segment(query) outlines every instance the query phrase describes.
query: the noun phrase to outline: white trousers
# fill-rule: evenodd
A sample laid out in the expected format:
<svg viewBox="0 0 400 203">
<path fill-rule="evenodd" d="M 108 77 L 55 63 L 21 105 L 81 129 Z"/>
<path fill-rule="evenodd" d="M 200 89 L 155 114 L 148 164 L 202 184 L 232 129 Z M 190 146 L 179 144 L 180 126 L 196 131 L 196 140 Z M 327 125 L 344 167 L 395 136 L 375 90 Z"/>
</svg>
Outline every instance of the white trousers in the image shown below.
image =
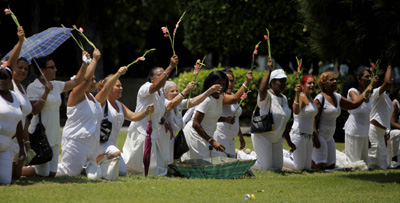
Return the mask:
<svg viewBox="0 0 400 203">
<path fill-rule="evenodd" d="M 253 151 L 249 154 L 245 153 L 243 150 L 239 150 L 237 154 L 237 159 L 242 160 L 253 160 L 257 159 L 257 160 L 253 166 L 252 165 L 251 169 L 256 170 L 263 170 L 260 167 L 260 162 L 259 164 L 258 158 L 256 152 Z"/>
<path fill-rule="evenodd" d="M 345 134 L 345 153 L 351 162 L 362 160 L 368 165 L 368 137 L 358 137 Z"/>
<path fill-rule="evenodd" d="M 33 166 L 37 175 L 44 176 L 49 176 L 51 171 L 52 172 L 57 173 L 58 164 L 59 154 L 59 146 L 58 144 L 54 146 L 51 146 L 53 154 L 53 156 L 52 160 L 46 163 L 38 165 L 35 165 Z"/>
<path fill-rule="evenodd" d="M 144 174 L 144 168 L 143 159 L 146 135 L 139 132 L 136 130 L 132 132 L 129 132 L 124 145 L 123 150 L 122 157 L 126 165 L 128 171 L 137 174 Z M 152 145 L 150 159 L 149 171 L 148 175 L 156 175 L 165 176 L 167 173 L 167 169 L 166 162 L 163 157 L 162 151 L 166 151 L 162 147 L 162 145 L 169 147 L 169 143 L 163 143 L 161 142 L 169 139 L 163 139 L 157 138 L 151 140 Z M 169 157 L 169 152 L 168 154 L 164 157 Z"/>
<path fill-rule="evenodd" d="M 214 134 L 214 139 L 225 147 L 225 152 L 226 152 L 231 155 L 235 155 L 235 139 L 233 138 L 224 138 L 224 139 L 218 136 L 215 136 Z M 220 155 L 218 156 L 222 156 L 227 157 L 227 154 L 223 153 L 224 152 L 219 152 Z"/>
<path fill-rule="evenodd" d="M 118 147 L 108 142 L 104 142 L 106 143 L 101 143 L 100 145 L 98 154 L 102 154 L 104 153 L 109 155 L 113 154 L 117 152 L 121 152 L 118 148 Z M 127 171 L 127 168 L 125 163 L 123 159 L 121 158 L 119 162 L 119 175 L 123 176 L 126 175 Z"/>
<path fill-rule="evenodd" d="M 371 147 L 368 151 L 368 159 L 369 157 L 368 163 L 368 167 L 371 169 L 377 169 L 375 168 L 386 169 L 387 167 L 387 154 L 384 135 L 385 135 L 386 130 L 375 126 L 375 125 L 370 124 L 369 135 L 369 139 L 371 143 Z"/>
<path fill-rule="evenodd" d="M 398 156 L 397 158 L 397 162 L 400 162 L 400 130 L 398 129 L 394 129 L 390 131 L 390 138 L 388 141 L 388 146 L 387 144 L 388 150 L 388 159 L 389 163 L 391 162 L 393 157 Z"/>
<path fill-rule="evenodd" d="M 303 134 L 299 134 L 301 133 L 297 129 L 290 131 L 290 136 L 291 140 L 296 147 L 296 149 L 293 153 L 293 161 L 292 159 L 285 156 L 284 157 L 284 167 L 289 168 L 293 170 L 307 170 L 311 169 L 311 165 L 313 146 L 311 135 Z"/>
<path fill-rule="evenodd" d="M 97 154 L 99 142 L 94 135 L 89 137 L 76 139 L 66 138 L 62 138 L 61 149 L 62 147 L 61 161 L 58 165 L 57 176 L 61 176 L 65 175 L 70 176 L 76 176 L 80 175 L 84 167 L 88 162 L 92 161 L 96 161 Z"/>
<path fill-rule="evenodd" d="M 333 133 L 329 131 L 325 131 L 320 129 L 318 136 L 320 143 L 320 147 L 319 149 L 315 148 L 313 148 L 312 156 L 312 160 L 317 164 L 324 163 L 326 163 L 328 167 L 330 165 L 335 164 L 336 160 L 336 153 L 335 142 L 333 136 L 326 136 Z"/>
<path fill-rule="evenodd" d="M 282 137 L 280 136 L 273 136 L 257 134 L 251 134 L 252 142 L 253 142 L 254 150 L 256 153 L 258 158 L 255 164 L 256 165 L 257 164 L 261 170 L 281 170 L 283 166 Z"/>
<path fill-rule="evenodd" d="M 3 184 L 10 184 L 12 179 L 12 158 L 11 149 L 8 149 L 8 150 L 0 152 L 0 185 Z"/>
</svg>

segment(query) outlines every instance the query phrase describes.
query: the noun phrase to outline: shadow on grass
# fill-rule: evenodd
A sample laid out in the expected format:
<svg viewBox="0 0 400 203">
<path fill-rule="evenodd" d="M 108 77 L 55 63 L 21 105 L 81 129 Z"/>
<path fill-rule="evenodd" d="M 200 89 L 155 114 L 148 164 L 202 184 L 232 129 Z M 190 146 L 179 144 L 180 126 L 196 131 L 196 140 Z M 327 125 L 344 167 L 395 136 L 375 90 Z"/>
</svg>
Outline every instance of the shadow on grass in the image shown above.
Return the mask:
<svg viewBox="0 0 400 203">
<path fill-rule="evenodd" d="M 81 184 L 94 183 L 105 182 L 108 180 L 100 179 L 88 179 L 87 177 L 83 176 L 77 176 L 71 177 L 67 176 L 64 176 L 60 177 L 51 178 L 47 177 L 22 177 L 18 179 L 16 179 L 12 181 L 12 185 L 16 185 L 25 186 L 43 183 L 49 183 L 68 184 Z"/>
<path fill-rule="evenodd" d="M 381 170 L 379 171 L 375 171 L 363 173 L 346 173 L 342 175 L 342 177 L 351 179 L 367 181 L 371 181 L 381 183 L 400 183 L 400 171 L 396 170 Z"/>
</svg>

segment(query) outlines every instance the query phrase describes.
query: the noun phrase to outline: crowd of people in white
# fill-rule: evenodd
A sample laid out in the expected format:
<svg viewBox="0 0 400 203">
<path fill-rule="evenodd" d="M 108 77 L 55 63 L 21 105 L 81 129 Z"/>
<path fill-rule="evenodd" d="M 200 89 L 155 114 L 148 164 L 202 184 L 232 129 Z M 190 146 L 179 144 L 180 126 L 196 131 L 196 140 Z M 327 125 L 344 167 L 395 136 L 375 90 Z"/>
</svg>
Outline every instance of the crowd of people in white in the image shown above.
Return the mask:
<svg viewBox="0 0 400 203">
<path fill-rule="evenodd" d="M 287 77 L 282 69 L 274 69 L 272 60 L 268 60 L 268 70 L 260 85 L 257 101 L 261 116 L 272 113 L 275 128 L 271 131 L 251 134 L 254 150 L 251 154 L 244 151 L 245 145 L 238 119 L 242 111 L 238 103 L 253 79 L 251 71 L 247 73 L 245 81 L 237 92 L 233 92 L 236 77 L 228 70 L 211 72 L 206 78 L 200 95 L 187 100 L 188 93 L 195 88 L 195 83 L 191 81 L 181 93 L 176 84 L 166 80 L 179 61 L 178 56 L 172 56 L 168 68 L 156 67 L 151 70 L 147 82 L 141 86 L 138 92 L 135 111 L 131 110 L 120 101 L 123 88 L 118 78 L 126 73 L 127 67 L 122 67 L 115 73 L 98 82 L 94 76 L 97 64 L 101 57 L 100 51 L 95 49 L 91 55 L 85 51 L 83 55 L 87 58 L 92 58 L 91 62 L 83 62 L 77 74 L 68 81 L 55 81 L 57 68 L 51 56 L 37 58 L 37 64 L 33 65 L 37 77 L 25 90 L 21 83 L 28 76 L 29 64 L 27 60 L 19 57 L 24 38 L 24 30 L 19 26 L 17 33 L 19 40 L 8 61 L 9 66 L 0 68 L 0 184 L 11 184 L 12 177 L 29 176 L 78 176 L 86 169 L 87 177 L 106 178 L 110 176 L 92 175 L 89 166 L 96 166 L 100 172 L 104 169 L 98 165 L 111 160 L 118 164 L 108 165 L 121 176 L 129 173 L 144 174 L 143 158 L 145 145 L 147 118 L 151 115 L 152 127 L 151 140 L 152 144 L 149 174 L 158 175 L 167 175 L 169 164 L 179 161 L 220 156 L 235 156 L 239 159 L 258 159 L 252 169 L 267 170 L 280 170 L 284 167 L 295 170 L 324 169 L 333 169 L 337 162 L 337 151 L 333 137 L 336 127 L 336 120 L 343 109 L 349 111 L 349 116 L 344 128 L 345 132 L 345 154 L 349 162 L 363 161 L 370 169 L 381 168 L 398 167 L 397 157 L 399 153 L 400 125 L 400 109 L 398 97 L 392 102 L 387 93 L 393 82 L 390 66 L 379 74 L 370 86 L 371 77 L 368 69 L 357 70 L 350 88 L 346 90 L 346 97 L 336 93 L 337 82 L 334 74 L 330 72 L 322 73 L 319 78 L 318 85 L 321 91 L 316 97 L 311 98 L 316 88 L 316 79 L 310 75 L 304 76 L 295 88 L 295 99 L 290 109 L 287 97 L 282 94 L 286 87 Z M 25 162 L 27 152 L 31 150 L 28 133 L 33 133 L 40 119 L 43 124 L 47 138 L 54 155 L 51 161 L 43 164 L 27 166 Z M 173 158 L 174 139 L 180 130 L 184 133 L 189 150 L 179 160 Z M 100 124 L 105 114 L 112 125 L 110 137 L 107 142 L 100 142 Z M 61 93 L 69 92 L 67 102 L 67 120 L 61 135 L 60 118 Z M 122 151 L 117 146 L 117 139 L 124 120 L 131 121 Z M 240 138 L 240 150 L 235 150 L 235 136 Z M 291 150 L 284 150 L 282 146 L 284 136 Z M 293 111 L 294 121 L 292 127 L 287 123 Z M 181 109 L 188 110 L 183 118 Z M 32 120 L 27 119 L 28 114 L 33 114 Z M 58 157 L 61 144 L 61 157 Z"/>
</svg>

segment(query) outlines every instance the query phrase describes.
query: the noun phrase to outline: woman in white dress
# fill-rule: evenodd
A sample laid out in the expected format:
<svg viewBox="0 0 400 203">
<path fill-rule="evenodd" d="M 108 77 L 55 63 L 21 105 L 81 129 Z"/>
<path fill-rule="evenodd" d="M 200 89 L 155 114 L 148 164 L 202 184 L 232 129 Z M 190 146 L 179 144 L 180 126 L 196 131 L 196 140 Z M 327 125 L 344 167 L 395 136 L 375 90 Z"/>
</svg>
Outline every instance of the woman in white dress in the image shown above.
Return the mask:
<svg viewBox="0 0 400 203">
<path fill-rule="evenodd" d="M 101 82 L 101 86 L 100 90 L 96 96 L 96 100 L 101 104 L 103 109 L 102 112 L 106 111 L 105 110 L 105 106 L 107 105 L 108 112 L 108 119 L 112 124 L 110 136 L 107 142 L 101 143 L 98 152 L 98 160 L 100 160 L 106 155 L 108 159 L 112 159 L 115 157 L 121 157 L 121 151 L 117 148 L 117 141 L 119 134 L 121 128 L 125 120 L 132 121 L 139 121 L 143 119 L 150 113 L 154 113 L 154 108 L 152 104 L 147 105 L 146 109 L 140 112 L 136 113 L 132 111 L 121 102 L 117 100 L 122 97 L 122 91 L 123 89 L 122 84 L 118 78 L 122 75 L 127 71 L 127 67 L 121 67 L 117 73 L 109 75 Z M 119 175 L 126 175 L 127 169 L 124 160 L 121 158 L 119 168 Z"/>
<path fill-rule="evenodd" d="M 319 118 L 319 125 L 314 125 L 313 140 L 315 146 L 312 154 L 313 168 L 324 169 L 331 169 L 335 167 L 336 159 L 336 153 L 335 142 L 333 136 L 335 132 L 337 117 L 341 114 L 341 109 L 350 110 L 357 108 L 365 101 L 366 101 L 370 93 L 370 88 L 368 88 L 353 101 L 346 98 L 335 92 L 337 88 L 337 81 L 333 72 L 325 72 L 320 75 L 318 85 L 322 92 L 315 97 L 314 102 L 318 110 L 317 118 Z"/>
<path fill-rule="evenodd" d="M 52 58 L 48 56 L 36 59 L 39 67 L 38 68 L 35 63 L 33 64 L 35 72 L 36 78 L 33 83 L 30 84 L 27 89 L 27 95 L 32 104 L 32 114 L 34 115 L 28 129 L 29 133 L 33 133 L 39 120 L 39 114 L 40 112 L 42 122 L 45 128 L 45 132 L 54 156 L 51 161 L 43 164 L 26 167 L 23 168 L 22 175 L 25 176 L 33 176 L 37 175 L 54 177 L 57 171 L 58 163 L 59 146 L 61 143 L 60 121 L 59 108 L 61 104 L 61 93 L 71 90 L 83 81 L 88 63 L 83 62 L 81 67 L 74 79 L 65 82 L 54 80 L 56 77 L 57 68 Z M 40 68 L 44 75 L 44 78 L 38 70 Z M 88 54 L 85 51 L 82 56 Z"/>
<path fill-rule="evenodd" d="M 164 130 L 164 121 L 163 117 L 166 109 L 164 95 L 161 90 L 165 83 L 169 75 L 178 63 L 178 56 L 175 55 L 171 57 L 169 66 L 164 70 L 163 68 L 159 67 L 154 68 L 150 71 L 148 81 L 140 87 L 137 96 L 136 112 L 144 111 L 147 105 L 154 104 L 154 112 L 151 117 L 152 129 L 151 139 L 152 145 L 150 162 L 148 174 L 153 175 L 160 175 L 162 176 L 167 174 L 167 168 L 165 160 L 169 159 L 170 154 L 163 154 L 165 148 L 169 148 L 169 139 L 161 139 L 161 135 L 165 135 Z M 144 174 L 143 156 L 144 152 L 145 139 L 147 134 L 146 130 L 148 119 L 143 119 L 143 120 L 132 122 L 131 123 L 128 129 L 128 134 L 123 149 L 122 157 L 127 167 L 128 172 L 139 174 Z"/>
<path fill-rule="evenodd" d="M 400 151 L 400 102 L 399 104 L 400 98 L 400 89 L 396 89 L 398 90 L 395 93 L 395 98 L 392 103 L 394 110 L 391 119 L 391 129 L 389 135 L 389 140 L 387 141 L 388 162 L 388 167 L 398 168 L 400 165 L 399 159 Z"/>
<path fill-rule="evenodd" d="M 290 134 L 290 139 L 296 147 L 296 149 L 292 155 L 288 152 L 284 153 L 284 167 L 289 168 L 295 170 L 307 170 L 311 169 L 311 158 L 313 147 L 312 139 L 313 133 L 314 119 L 318 112 L 311 95 L 315 92 L 315 81 L 314 77 L 310 75 L 307 75 L 302 78 L 301 83 L 297 85 L 295 89 L 296 93 L 293 105 L 293 114 L 294 120 Z"/>
<path fill-rule="evenodd" d="M 240 149 L 244 149 L 245 145 L 245 141 L 242 135 L 240 128 L 239 122 L 239 118 L 242 113 L 242 109 L 243 108 L 239 107 L 235 115 L 234 114 L 236 109 L 239 105 L 239 103 L 234 103 L 236 104 L 224 105 L 223 104 L 222 117 L 235 117 L 235 121 L 232 125 L 228 123 L 224 122 L 218 122 L 216 130 L 214 135 L 214 139 L 225 147 L 225 151 L 227 154 L 224 153 L 220 153 L 220 156 L 226 156 L 228 154 L 231 156 L 235 156 L 235 137 L 239 135 L 240 145 Z M 228 70 L 222 71 L 227 75 L 229 82 L 226 92 L 227 95 L 233 95 L 233 89 L 235 85 L 235 79 L 232 71 Z"/>
<path fill-rule="evenodd" d="M 368 98 L 362 105 L 355 109 L 349 111 L 349 116 L 344 126 L 345 134 L 345 153 L 351 162 L 362 160 L 367 164 L 368 162 L 368 142 L 369 120 L 369 116 L 371 109 L 371 102 Z M 354 101 L 358 98 L 361 94 L 370 84 L 371 78 L 369 70 L 366 68 L 361 67 L 355 71 L 354 75 L 351 75 L 342 85 L 343 89 L 342 93 L 347 95 L 347 99 Z"/>
<path fill-rule="evenodd" d="M 222 117 L 222 112 L 223 104 L 231 105 L 238 102 L 245 89 L 253 78 L 251 72 L 246 73 L 246 79 L 243 86 L 238 91 L 235 95 L 229 95 L 224 93 L 229 85 L 229 80 L 225 73 L 221 71 L 212 71 L 207 77 L 204 82 L 202 92 L 204 92 L 213 85 L 220 85 L 222 89 L 221 90 L 210 95 L 199 105 L 195 109 L 194 115 L 189 123 L 185 126 L 183 130 L 187 143 L 189 147 L 189 151 L 182 156 L 182 161 L 189 159 L 197 159 L 213 157 L 220 155 L 214 150 L 220 151 L 224 151 L 225 147 L 220 143 L 214 140 L 213 136 L 217 127 L 217 122 L 226 122 L 232 125 L 235 120 L 235 117 Z"/>
<path fill-rule="evenodd" d="M 386 91 L 390 89 L 393 83 L 392 72 L 392 67 L 388 65 L 386 72 L 384 70 L 380 70 L 377 77 L 373 79 L 376 83 L 377 88 L 374 88 L 371 97 L 371 105 L 372 107 L 370 115 L 370 119 L 369 138 L 371 145 L 368 151 L 368 167 L 371 169 L 387 169 L 387 152 L 385 142 L 385 138 L 386 130 L 390 128 L 390 120 L 394 110 L 394 108 L 390 99 L 386 92 Z"/>
<path fill-rule="evenodd" d="M 25 153 L 23 149 L 23 130 L 21 121 L 23 117 L 20 103 L 16 96 L 10 89 L 12 77 L 12 70 L 8 67 L 4 67 L 4 63 L 0 69 L 0 136 L 0 184 L 10 184 L 12 179 L 12 166 L 13 162 L 12 159 L 13 155 L 18 148 L 13 142 L 11 138 L 15 135 L 17 137 L 19 146 L 19 152 L 18 157 L 23 161 L 25 157 Z"/>
<path fill-rule="evenodd" d="M 61 176 L 65 175 L 70 176 L 75 176 L 80 175 L 85 165 L 91 161 L 95 161 L 97 155 L 100 126 L 100 122 L 103 117 L 101 106 L 90 92 L 94 90 L 95 86 L 94 72 L 101 55 L 99 50 L 95 49 L 93 53 L 93 59 L 90 63 L 85 74 L 83 82 L 71 90 L 73 91 L 69 94 L 67 104 L 67 120 L 63 129 L 61 147 L 62 151 L 61 156 L 61 161 L 58 165 L 57 176 Z"/>
<path fill-rule="evenodd" d="M 167 81 L 163 89 L 165 100 L 166 112 L 164 116 L 165 120 L 171 125 L 172 131 L 167 133 L 171 136 L 166 135 L 164 138 L 170 138 L 170 147 L 168 151 L 170 155 L 170 159 L 166 163 L 169 164 L 173 162 L 174 146 L 174 136 L 183 128 L 184 124 L 181 112 L 182 109 L 188 109 L 192 108 L 196 106 L 205 100 L 207 96 L 215 92 L 220 91 L 221 87 L 217 85 L 211 86 L 208 90 L 201 94 L 197 96 L 190 99 L 188 107 L 187 104 L 187 99 L 183 99 L 188 95 L 188 93 L 195 88 L 195 82 L 190 82 L 185 89 L 180 93 L 177 84 L 171 81 Z"/>
<path fill-rule="evenodd" d="M 17 33 L 19 41 L 18 42 L 10 55 L 8 62 L 13 71 L 13 76 L 12 82 L 11 89 L 17 97 L 20 102 L 23 115 L 22 123 L 23 131 L 23 140 L 24 146 L 22 150 L 28 152 L 31 148 L 28 133 L 28 126 L 29 122 L 26 122 L 26 116 L 30 114 L 32 110 L 32 106 L 28 98 L 24 88 L 21 83 L 27 76 L 29 72 L 29 64 L 25 58 L 18 58 L 24 41 L 24 35 L 25 37 L 24 31 L 22 27 L 17 27 Z M 14 163 L 13 164 L 13 178 L 19 178 L 21 175 L 23 166 L 25 161 L 30 161 L 28 160 L 19 160 L 17 153 L 13 159 Z M 17 139 L 13 138 L 13 142 L 17 144 Z"/>
</svg>

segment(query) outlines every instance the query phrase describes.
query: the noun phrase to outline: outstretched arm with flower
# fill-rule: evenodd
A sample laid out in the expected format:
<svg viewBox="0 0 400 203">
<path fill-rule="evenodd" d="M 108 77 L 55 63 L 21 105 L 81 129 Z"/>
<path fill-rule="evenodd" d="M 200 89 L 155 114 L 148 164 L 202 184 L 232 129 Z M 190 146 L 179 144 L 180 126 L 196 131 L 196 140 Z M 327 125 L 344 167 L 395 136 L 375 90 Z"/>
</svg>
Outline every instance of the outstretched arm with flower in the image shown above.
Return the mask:
<svg viewBox="0 0 400 203">
<path fill-rule="evenodd" d="M 250 82 L 251 82 L 253 78 L 252 71 L 250 71 L 246 74 L 246 78 L 245 81 L 239 89 L 234 95 L 229 95 L 225 94 L 223 99 L 223 103 L 224 105 L 229 104 L 234 104 L 240 101 L 241 99 L 241 97 L 245 91 L 245 90 L 249 88 Z"/>
</svg>

